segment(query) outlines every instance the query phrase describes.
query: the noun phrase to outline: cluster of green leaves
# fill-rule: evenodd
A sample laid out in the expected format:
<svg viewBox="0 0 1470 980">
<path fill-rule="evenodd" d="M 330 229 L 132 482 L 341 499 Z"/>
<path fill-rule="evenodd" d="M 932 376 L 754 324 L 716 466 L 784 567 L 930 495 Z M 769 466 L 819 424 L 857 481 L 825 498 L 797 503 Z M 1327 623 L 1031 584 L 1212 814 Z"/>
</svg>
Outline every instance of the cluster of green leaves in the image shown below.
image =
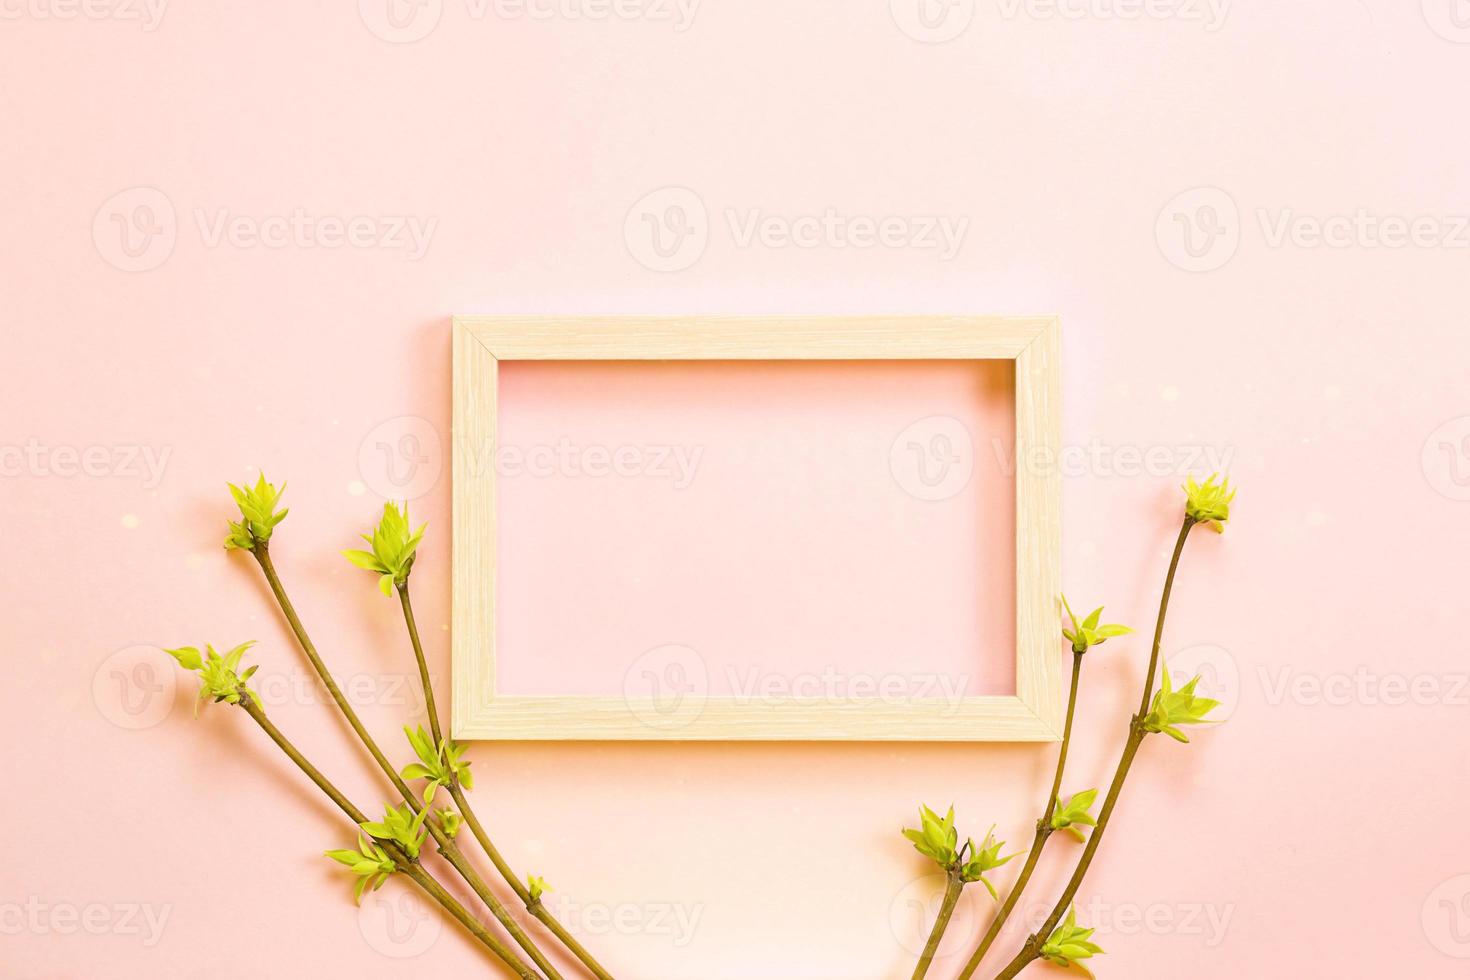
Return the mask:
<svg viewBox="0 0 1470 980">
<path fill-rule="evenodd" d="M 950 807 L 946 816 L 942 818 L 924 804 L 920 807 L 920 827 L 916 829 L 905 828 L 901 833 L 914 844 L 915 849 L 947 870 L 955 866 L 957 859 L 958 834 L 954 824 L 954 808 Z"/>
<path fill-rule="evenodd" d="M 462 816 L 449 807 L 444 807 L 436 812 L 440 828 L 448 838 L 453 839 L 457 836 L 463 820 Z"/>
<path fill-rule="evenodd" d="M 1223 533 L 1224 525 L 1230 518 L 1230 506 L 1237 492 L 1230 489 L 1228 478 L 1216 484 L 1219 474 L 1212 474 L 1202 485 L 1191 476 L 1183 487 L 1187 496 L 1186 513 L 1189 518 L 1212 529 L 1217 533 Z"/>
<path fill-rule="evenodd" d="M 1096 821 L 1089 811 L 1097 796 L 1097 790 L 1090 789 L 1073 795 L 1066 803 L 1057 801 L 1050 819 L 1050 826 L 1055 830 L 1065 830 L 1080 840 L 1085 840 L 1085 832 L 1079 828 L 1086 826 L 1096 826 Z"/>
<path fill-rule="evenodd" d="M 1090 941 L 1095 929 L 1082 928 L 1077 925 L 1075 907 L 1069 910 L 1066 920 L 1054 930 L 1041 949 L 1041 956 L 1050 962 L 1063 967 L 1075 967 L 1088 976 L 1093 976 L 1080 961 L 1105 952 L 1098 945 Z"/>
<path fill-rule="evenodd" d="M 184 669 L 197 672 L 200 676 L 201 686 L 195 709 L 196 717 L 199 704 L 212 697 L 216 703 L 223 702 L 238 704 L 245 695 L 255 696 L 246 683 L 258 668 L 254 665 L 240 673 L 239 664 L 243 653 L 255 644 L 253 640 L 239 645 L 220 656 L 211 645 L 207 645 L 203 654 L 195 646 L 166 650 Z"/>
<path fill-rule="evenodd" d="M 1144 719 L 1144 729 L 1150 732 L 1166 734 L 1180 742 L 1189 742 L 1188 737 L 1176 726 L 1208 723 L 1207 714 L 1220 704 L 1217 700 L 1197 696 L 1193 693 L 1201 677 L 1197 675 L 1181 688 L 1175 691 L 1166 663 L 1162 667 L 1162 682 L 1160 690 L 1155 694 L 1151 709 Z"/>
<path fill-rule="evenodd" d="M 420 725 L 416 729 L 405 727 L 404 731 L 420 762 L 408 765 L 399 773 L 404 780 L 423 778 L 429 780 L 424 793 L 424 802 L 431 802 L 438 786 L 450 787 L 454 779 L 467 789 L 473 789 L 473 777 L 470 771 L 471 762 L 461 759 L 467 746 L 442 738 L 436 749 L 432 738 Z"/>
<path fill-rule="evenodd" d="M 385 851 L 366 836 L 359 833 L 359 850 L 341 849 L 325 851 L 325 855 L 348 867 L 358 878 L 354 891 L 354 899 L 360 904 L 362 896 L 371 883 L 372 890 L 378 890 L 397 868 L 395 864 Z"/>
<path fill-rule="evenodd" d="M 551 890 L 550 886 L 539 876 L 532 875 L 528 877 L 528 885 L 530 900 L 533 904 L 539 901 L 542 895 L 547 891 Z"/>
<path fill-rule="evenodd" d="M 1079 621 L 1063 594 L 1062 601 L 1072 625 L 1072 629 L 1063 628 L 1062 633 L 1072 644 L 1073 653 L 1083 654 L 1092 646 L 1099 645 L 1107 639 L 1132 633 L 1132 628 L 1123 625 L 1115 624 L 1098 625 L 1103 607 L 1099 607 L 1091 612 L 1085 619 Z"/>
<path fill-rule="evenodd" d="M 1005 842 L 994 840 L 993 827 L 978 849 L 972 839 L 967 839 L 964 845 L 959 845 L 957 831 L 954 824 L 954 810 L 952 806 L 943 818 L 926 806 L 920 805 L 920 828 L 903 830 L 903 836 L 912 842 L 916 850 L 935 861 L 944 871 L 956 873 L 965 883 L 980 881 L 994 898 L 996 889 L 982 876 L 988 871 L 1003 865 L 1017 855 L 999 856 Z"/>
<path fill-rule="evenodd" d="M 968 840 L 960 855 L 960 875 L 962 880 L 968 883 L 978 881 L 984 886 L 994 900 L 999 900 L 994 886 L 982 876 L 987 872 L 1005 864 L 1014 858 L 1016 854 L 1001 857 L 1000 852 L 1006 842 L 994 840 L 994 827 L 991 828 L 980 847 L 976 848 L 972 840 Z M 967 861 L 964 856 L 967 850 L 970 856 Z"/>
<path fill-rule="evenodd" d="M 428 833 L 424 825 L 430 811 L 426 806 L 416 814 L 407 803 L 399 808 L 387 803 L 383 820 L 378 822 L 365 822 L 360 825 L 362 830 L 375 839 L 393 841 L 399 845 L 410 858 L 417 858 Z"/>
<path fill-rule="evenodd" d="M 421 524 L 415 532 L 410 530 L 406 503 L 401 507 L 390 502 L 385 505 L 382 518 L 371 534 L 363 534 L 363 538 L 371 547 L 370 551 L 354 549 L 344 551 L 343 555 L 356 566 L 379 574 L 379 588 L 385 596 L 391 595 L 394 587 L 403 585 L 408 579 L 418 546 L 423 536 L 426 524 Z"/>
<path fill-rule="evenodd" d="M 227 550 L 232 549 L 254 550 L 257 544 L 266 544 L 269 540 L 275 527 L 285 519 L 290 509 L 284 509 L 277 512 L 275 508 L 284 492 L 285 483 L 279 489 L 266 481 L 262 473 L 255 485 L 242 487 L 229 483 L 229 489 L 242 515 L 242 521 L 229 523 L 229 531 L 224 546 Z"/>
</svg>

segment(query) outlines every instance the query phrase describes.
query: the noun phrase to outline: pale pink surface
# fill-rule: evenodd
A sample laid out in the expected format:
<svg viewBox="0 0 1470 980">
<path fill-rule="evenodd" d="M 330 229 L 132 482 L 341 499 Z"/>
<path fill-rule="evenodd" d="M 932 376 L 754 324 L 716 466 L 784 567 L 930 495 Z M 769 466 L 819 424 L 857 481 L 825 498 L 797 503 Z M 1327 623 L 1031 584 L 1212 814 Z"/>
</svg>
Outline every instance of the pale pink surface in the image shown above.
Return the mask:
<svg viewBox="0 0 1470 980">
<path fill-rule="evenodd" d="M 672 643 L 687 648 L 709 696 L 745 696 L 759 691 L 847 699 L 852 687 L 838 676 L 891 682 L 890 691 L 937 697 L 940 689 L 971 695 L 1014 693 L 1014 482 L 995 460 L 1008 461 L 1014 441 L 1014 366 L 1010 361 L 959 362 L 612 364 L 507 362 L 501 367 L 499 689 L 506 694 L 622 695 L 644 653 Z M 915 497 L 894 475 L 892 456 L 930 448 L 930 418 L 955 419 L 983 454 L 967 480 L 950 489 L 941 463 L 927 474 L 942 499 Z M 535 469 L 519 460 L 543 446 L 571 462 L 552 466 L 545 450 Z"/>
<path fill-rule="evenodd" d="M 151 34 L 127 23 L 8 18 L 0 35 L 2 443 L 170 449 L 163 482 L 22 472 L 3 479 L 6 682 L 0 688 L 9 823 L 0 859 L 0 973 L 27 978 L 471 975 L 485 961 L 449 926 L 407 962 L 377 953 L 349 902 L 347 881 L 318 852 L 349 840 L 340 820 L 238 714 L 213 707 L 191 721 L 185 679 L 166 720 L 137 732 L 121 728 L 109 657 L 131 645 L 259 640 L 263 676 L 299 675 L 298 658 L 247 560 L 218 550 L 228 506 L 221 484 L 264 468 L 292 486 L 277 556 L 307 620 L 344 676 L 407 671 L 395 606 L 336 555 L 381 505 L 358 448 L 381 423 L 419 415 L 448 443 L 448 316 L 455 312 L 1058 312 L 1063 318 L 1065 441 L 1228 450 L 1242 493 L 1230 533 L 1191 542 L 1165 642 L 1171 652 L 1214 643 L 1240 679 L 1231 720 L 1187 746 L 1149 742 L 1083 893 L 1084 918 L 1153 910 L 1157 927 L 1114 923 L 1100 933 L 1103 977 L 1463 976 L 1470 849 L 1457 816 L 1468 806 L 1464 602 L 1470 515 L 1459 429 L 1421 461 L 1430 433 L 1470 413 L 1465 249 L 1272 246 L 1255 213 L 1463 215 L 1470 183 L 1458 96 L 1470 80 L 1470 49 L 1432 31 L 1420 3 L 1240 5 L 1218 31 L 1167 20 L 1004 18 L 989 5 L 948 45 L 920 45 L 899 32 L 885 6 L 756 2 L 703 6 L 687 32 L 654 23 L 474 19 L 451 1 L 438 31 L 416 44 L 388 45 L 367 31 L 352 5 L 176 5 Z M 908 975 L 919 859 L 897 835 L 919 801 L 956 804 L 967 829 L 1025 839 L 1055 750 L 1029 745 L 501 744 L 476 746 L 477 801 L 516 867 L 544 875 L 614 973 L 639 980 L 874 980 Z M 1141 628 L 1151 622 L 1178 505 L 1175 474 L 1123 477 L 1090 466 L 1064 480 L 1064 580 L 1069 593 Z M 722 212 L 817 213 L 832 205 L 847 214 L 969 215 L 966 244 L 950 263 L 925 250 L 737 247 Z M 431 250 L 420 262 L 391 251 L 206 246 L 193 212 L 261 215 L 311 213 L 437 216 Z M 1112 641 L 1090 665 L 1069 787 L 1105 780 L 1135 698 L 1146 640 Z M 647 271 L 624 247 L 623 218 L 643 195 L 670 184 L 697 189 L 718 226 L 701 261 L 679 274 Z M 1155 220 L 1174 194 L 1212 185 L 1232 194 L 1246 229 L 1237 255 L 1216 272 L 1186 273 L 1160 253 Z M 178 247 L 159 269 L 122 273 L 93 246 L 92 220 L 105 200 L 136 185 L 162 188 L 178 211 Z M 447 681 L 449 482 L 442 476 L 413 506 L 432 526 L 414 581 L 431 657 Z M 278 721 L 356 797 L 374 800 L 382 790 L 339 724 L 286 686 L 271 701 Z M 23 908 L 145 905 L 168 916 L 156 944 L 111 918 L 98 936 Z M 1428 707 L 1295 687 L 1356 674 L 1427 681 L 1441 692 Z M 362 713 L 391 745 L 408 695 L 387 683 Z M 1031 894 L 1049 897 L 1075 846 L 1058 842 Z M 689 942 L 652 922 L 670 908 L 700 915 Z M 627 903 L 643 917 L 622 928 L 595 918 Z M 1191 908 L 1230 918 L 1217 934 Z M 172 673 L 122 675 L 167 688 Z"/>
</svg>

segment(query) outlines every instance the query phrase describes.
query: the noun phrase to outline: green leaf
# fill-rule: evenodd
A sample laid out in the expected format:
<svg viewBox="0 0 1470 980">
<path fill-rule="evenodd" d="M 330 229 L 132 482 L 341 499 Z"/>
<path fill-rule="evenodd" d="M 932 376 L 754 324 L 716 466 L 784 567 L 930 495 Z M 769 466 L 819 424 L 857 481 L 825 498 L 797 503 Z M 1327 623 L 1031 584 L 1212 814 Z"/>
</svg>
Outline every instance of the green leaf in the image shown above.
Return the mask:
<svg viewBox="0 0 1470 980">
<path fill-rule="evenodd" d="M 367 570 L 378 572 L 386 571 L 381 564 L 373 554 L 364 550 L 349 549 L 341 552 L 343 556 L 358 567 Z"/>
<path fill-rule="evenodd" d="M 1041 956 L 1050 962 L 1063 967 L 1077 967 L 1087 972 L 1079 963 L 1105 951 L 1089 940 L 1096 930 L 1082 928 L 1077 925 L 1075 907 L 1069 909 L 1066 920 L 1054 930 L 1041 949 Z"/>
<path fill-rule="evenodd" d="M 1098 624 L 1104 607 L 1097 607 L 1080 623 L 1063 594 L 1062 603 L 1071 624 L 1070 630 L 1064 624 L 1061 634 L 1070 642 L 1073 652 L 1077 654 L 1084 654 L 1092 647 L 1101 644 L 1110 638 L 1128 634 L 1134 631 L 1129 627 L 1118 624 Z"/>
<path fill-rule="evenodd" d="M 183 647 L 175 649 L 164 649 L 169 654 L 186 670 L 197 671 L 202 667 L 203 661 L 200 651 L 193 647 Z"/>
<path fill-rule="evenodd" d="M 1085 835 L 1079 826 L 1096 826 L 1096 821 L 1089 811 L 1097 796 L 1096 789 L 1090 789 L 1076 794 L 1064 803 L 1059 799 L 1055 805 L 1050 821 L 1051 827 L 1056 830 L 1066 830 L 1080 840 L 1085 840 Z"/>
<path fill-rule="evenodd" d="M 1175 691 L 1167 664 L 1163 664 L 1161 688 L 1155 694 L 1151 710 L 1144 720 L 1145 731 L 1166 734 L 1177 741 L 1187 743 L 1190 739 L 1176 726 L 1183 725 L 1195 725 L 1208 723 L 1207 715 L 1220 704 L 1217 700 L 1195 696 L 1194 691 L 1201 677 L 1197 675 L 1181 688 Z"/>
</svg>

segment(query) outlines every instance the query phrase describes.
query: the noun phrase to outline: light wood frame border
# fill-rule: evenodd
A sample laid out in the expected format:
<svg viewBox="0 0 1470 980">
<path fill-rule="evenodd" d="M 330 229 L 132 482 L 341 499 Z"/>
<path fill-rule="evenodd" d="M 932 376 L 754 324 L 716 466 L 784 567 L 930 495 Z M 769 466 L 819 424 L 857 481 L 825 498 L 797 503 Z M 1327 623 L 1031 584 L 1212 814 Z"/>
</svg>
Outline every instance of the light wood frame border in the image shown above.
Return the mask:
<svg viewBox="0 0 1470 980">
<path fill-rule="evenodd" d="M 1027 460 L 1059 458 L 1059 321 L 1054 317 L 931 316 L 909 317 L 571 317 L 457 316 L 453 320 L 452 732 L 460 739 L 581 740 L 810 740 L 1051 741 L 1059 739 L 1063 710 L 1058 631 L 1060 481 L 1056 466 L 1028 466 Z M 739 702 L 733 698 L 707 698 L 696 718 L 676 728 L 652 727 L 642 720 L 652 708 L 617 696 L 498 696 L 495 678 L 495 605 L 497 570 L 497 501 L 494 465 L 476 465 L 476 455 L 497 444 L 498 365 L 501 360 L 711 360 L 1006 359 L 1015 361 L 1016 597 L 1016 695 L 966 697 L 958 705 L 939 699 L 916 699 L 902 703 L 834 704 L 796 698 Z"/>
</svg>

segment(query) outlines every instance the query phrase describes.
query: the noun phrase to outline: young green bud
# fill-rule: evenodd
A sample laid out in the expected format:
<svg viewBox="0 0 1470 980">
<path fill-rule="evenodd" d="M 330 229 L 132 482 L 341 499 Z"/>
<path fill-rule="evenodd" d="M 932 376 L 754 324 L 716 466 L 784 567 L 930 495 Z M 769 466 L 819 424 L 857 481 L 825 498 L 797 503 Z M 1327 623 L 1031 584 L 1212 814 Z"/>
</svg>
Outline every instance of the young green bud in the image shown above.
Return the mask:
<svg viewBox="0 0 1470 980">
<path fill-rule="evenodd" d="M 1097 797 L 1097 790 L 1090 789 L 1073 795 L 1065 804 L 1058 799 L 1050 820 L 1050 825 L 1053 830 L 1065 830 L 1080 840 L 1085 840 L 1085 835 L 1080 826 L 1096 826 L 1096 821 L 1088 811 Z"/>
<path fill-rule="evenodd" d="M 1217 700 L 1195 696 L 1194 691 L 1201 676 L 1196 676 L 1177 691 L 1173 689 L 1168 667 L 1165 663 L 1162 668 L 1162 682 L 1160 690 L 1155 694 L 1151 710 L 1144 719 L 1143 726 L 1147 732 L 1166 734 L 1180 742 L 1189 742 L 1188 737 L 1176 726 L 1208 723 L 1207 714 L 1220 704 Z"/>
<path fill-rule="evenodd" d="M 363 538 L 371 547 L 370 551 L 355 549 L 343 551 L 343 555 L 355 565 L 379 575 L 379 587 L 385 596 L 391 595 L 394 587 L 404 585 L 410 574 L 417 547 L 422 538 L 426 524 L 420 525 L 416 531 L 410 531 L 406 502 L 401 508 L 390 502 L 385 505 L 382 518 L 371 534 L 363 534 Z"/>
<path fill-rule="evenodd" d="M 1068 913 L 1066 920 L 1054 930 L 1041 949 L 1041 956 L 1048 961 L 1064 968 L 1075 967 L 1090 978 L 1092 974 L 1079 962 L 1105 951 L 1089 940 L 1096 929 L 1084 929 L 1077 926 L 1075 906 Z"/>
<path fill-rule="evenodd" d="M 362 896 L 371 883 L 372 890 L 377 890 L 397 868 L 395 864 L 383 849 L 363 834 L 358 833 L 359 850 L 343 849 L 325 851 L 325 855 L 346 866 L 359 878 L 354 889 L 354 900 L 360 905 Z"/>
<path fill-rule="evenodd" d="M 253 551 L 257 546 L 268 543 L 275 527 L 288 515 L 288 509 L 276 511 L 276 507 L 285 489 L 284 483 L 279 489 L 267 482 L 262 474 L 254 486 L 227 485 L 242 515 L 242 521 L 229 523 L 230 530 L 223 545 L 227 550 L 238 549 Z"/>
<path fill-rule="evenodd" d="M 959 868 L 961 880 L 967 883 L 978 881 L 984 886 L 994 900 L 998 900 L 997 892 L 991 883 L 983 877 L 985 873 L 1005 864 L 1014 858 L 1016 854 L 1001 857 L 1000 852 L 1004 846 L 1004 842 L 995 840 L 993 826 L 978 849 L 974 846 L 973 840 L 968 840 L 961 853 L 969 852 L 969 860 L 961 859 Z"/>
<path fill-rule="evenodd" d="M 1128 634 L 1134 631 L 1129 627 L 1117 624 L 1098 624 L 1103 607 L 1098 607 L 1083 620 L 1078 621 L 1063 593 L 1062 602 L 1072 626 L 1070 630 L 1064 627 L 1061 634 L 1071 642 L 1073 653 L 1084 654 L 1093 646 L 1099 645 L 1110 638 Z"/>
<path fill-rule="evenodd" d="M 1217 533 L 1223 533 L 1224 525 L 1230 518 L 1230 506 L 1236 492 L 1230 488 L 1228 478 L 1217 484 L 1218 474 L 1212 474 L 1202 485 L 1190 477 L 1182 488 L 1186 493 L 1186 515 L 1195 522 L 1209 527 Z"/>
<path fill-rule="evenodd" d="M 198 673 L 202 684 L 195 705 L 196 718 L 199 704 L 212 697 L 215 703 L 224 702 L 237 705 L 247 695 L 254 695 L 246 683 L 258 668 L 253 665 L 242 672 L 238 669 L 242 654 L 254 644 L 252 640 L 235 647 L 222 656 L 211 645 L 207 645 L 203 654 L 194 646 L 165 650 L 184 668 Z"/>
<path fill-rule="evenodd" d="M 430 812 L 426 806 L 416 814 L 406 802 L 401 808 L 387 803 L 383 820 L 376 822 L 365 822 L 360 825 L 362 831 L 376 839 L 392 841 L 400 845 L 409 858 L 416 859 L 427 835 L 424 823 Z"/>
</svg>

